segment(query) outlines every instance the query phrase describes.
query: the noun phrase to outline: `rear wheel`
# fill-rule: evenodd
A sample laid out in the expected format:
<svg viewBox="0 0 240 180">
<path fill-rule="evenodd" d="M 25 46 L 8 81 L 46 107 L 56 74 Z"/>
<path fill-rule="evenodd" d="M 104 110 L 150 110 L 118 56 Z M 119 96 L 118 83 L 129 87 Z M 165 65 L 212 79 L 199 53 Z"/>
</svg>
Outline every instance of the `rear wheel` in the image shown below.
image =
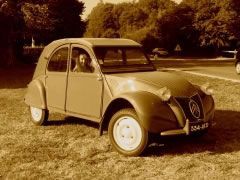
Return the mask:
<svg viewBox="0 0 240 180">
<path fill-rule="evenodd" d="M 31 119 L 33 123 L 40 126 L 40 125 L 44 125 L 47 121 L 48 117 L 48 112 L 47 110 L 34 107 L 31 107 L 30 105 L 30 109 Z"/>
<path fill-rule="evenodd" d="M 138 118 L 134 109 L 130 108 L 126 109 L 123 109 L 114 114 L 110 121 L 108 129 L 109 137 L 114 149 L 118 151 L 120 153 L 126 156 L 137 156 L 141 154 L 145 149 L 148 143 L 148 132 L 143 128 L 139 122 Z"/>
<path fill-rule="evenodd" d="M 237 62 L 235 67 L 236 69 L 236 73 L 239 74 L 240 74 L 240 62 Z"/>
</svg>

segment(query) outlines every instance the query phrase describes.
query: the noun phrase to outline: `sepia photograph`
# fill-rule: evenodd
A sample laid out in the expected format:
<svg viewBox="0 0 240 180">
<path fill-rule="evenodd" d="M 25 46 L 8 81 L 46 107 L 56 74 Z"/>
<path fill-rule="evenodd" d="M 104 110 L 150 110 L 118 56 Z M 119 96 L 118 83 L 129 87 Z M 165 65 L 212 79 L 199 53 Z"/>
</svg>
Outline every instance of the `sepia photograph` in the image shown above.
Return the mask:
<svg viewBox="0 0 240 180">
<path fill-rule="evenodd" d="M 240 179 L 240 11 L 240 0 L 20 0 L 0 0 L 0 179 L 172 179 Z"/>
</svg>

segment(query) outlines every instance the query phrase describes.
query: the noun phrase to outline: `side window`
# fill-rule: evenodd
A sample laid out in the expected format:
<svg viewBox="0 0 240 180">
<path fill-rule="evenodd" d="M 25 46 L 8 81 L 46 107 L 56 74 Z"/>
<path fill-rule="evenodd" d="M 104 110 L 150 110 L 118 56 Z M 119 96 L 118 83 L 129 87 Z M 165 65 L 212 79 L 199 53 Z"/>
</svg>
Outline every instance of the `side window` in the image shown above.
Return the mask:
<svg viewBox="0 0 240 180">
<path fill-rule="evenodd" d="M 88 52 L 81 48 L 77 47 L 73 47 L 72 49 L 71 56 L 71 71 L 74 72 L 81 72 L 90 73 L 94 72 L 94 68 L 92 64 L 92 61 Z"/>
<path fill-rule="evenodd" d="M 51 58 L 48 65 L 48 71 L 61 72 L 66 72 L 67 68 L 68 53 L 68 49 L 69 48 L 66 47 L 62 48 L 56 51 Z"/>
</svg>

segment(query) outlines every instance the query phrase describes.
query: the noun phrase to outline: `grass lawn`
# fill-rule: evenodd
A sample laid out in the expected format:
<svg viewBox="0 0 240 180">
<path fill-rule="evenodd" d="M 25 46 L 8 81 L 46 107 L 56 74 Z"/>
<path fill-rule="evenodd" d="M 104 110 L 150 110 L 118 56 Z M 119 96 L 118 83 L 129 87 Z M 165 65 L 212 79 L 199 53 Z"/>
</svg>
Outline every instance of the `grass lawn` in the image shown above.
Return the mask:
<svg viewBox="0 0 240 180">
<path fill-rule="evenodd" d="M 96 178 L 97 179 L 128 179 L 136 178 L 143 179 L 147 178 L 156 179 L 239 179 L 240 177 L 240 84 L 214 79 L 183 74 L 180 74 L 193 83 L 200 85 L 207 81 L 213 85 L 215 92 L 214 98 L 216 103 L 216 107 L 215 120 L 217 124 L 210 130 L 208 134 L 200 138 L 191 138 L 183 137 L 163 139 L 162 143 L 148 148 L 146 153 L 141 157 L 124 157 L 112 150 L 107 134 L 100 137 L 98 134 L 98 125 L 84 120 L 66 117 L 62 115 L 54 113 L 50 114 L 50 120 L 55 120 L 44 127 L 34 126 L 30 121 L 28 107 L 24 104 L 23 99 L 26 90 L 26 86 L 32 75 L 32 69 L 24 67 L 21 69 L 0 69 L 0 178 L 15 179 L 55 179 L 59 178 L 88 179 Z"/>
</svg>

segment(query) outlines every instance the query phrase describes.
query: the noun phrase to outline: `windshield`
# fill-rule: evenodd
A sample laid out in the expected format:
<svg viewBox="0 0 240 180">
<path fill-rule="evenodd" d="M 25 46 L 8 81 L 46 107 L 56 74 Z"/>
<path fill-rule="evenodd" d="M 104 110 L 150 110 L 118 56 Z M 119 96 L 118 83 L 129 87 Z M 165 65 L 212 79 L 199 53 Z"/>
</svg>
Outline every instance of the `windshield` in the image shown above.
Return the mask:
<svg viewBox="0 0 240 180">
<path fill-rule="evenodd" d="M 151 62 L 143 52 L 141 48 L 142 47 L 95 47 L 94 50 L 103 73 L 109 73 L 126 72 L 147 71 L 154 71 L 155 69 Z"/>
</svg>

